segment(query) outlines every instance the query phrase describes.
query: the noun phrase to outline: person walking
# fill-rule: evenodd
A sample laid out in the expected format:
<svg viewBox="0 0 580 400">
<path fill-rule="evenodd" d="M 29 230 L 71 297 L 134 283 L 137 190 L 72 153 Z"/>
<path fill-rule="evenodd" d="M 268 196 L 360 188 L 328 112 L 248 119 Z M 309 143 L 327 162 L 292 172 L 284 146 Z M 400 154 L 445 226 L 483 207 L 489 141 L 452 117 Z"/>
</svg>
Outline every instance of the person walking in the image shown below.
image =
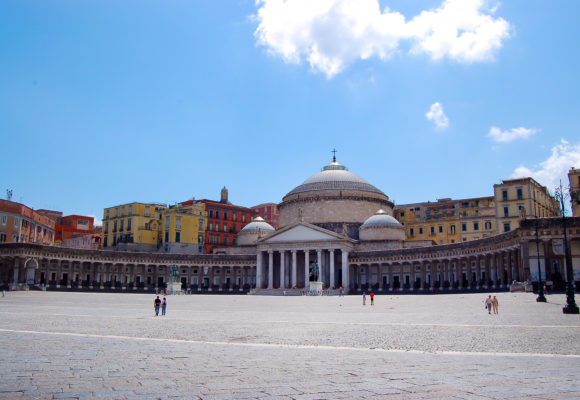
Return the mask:
<svg viewBox="0 0 580 400">
<path fill-rule="evenodd" d="M 344 290 L 342 286 L 340 286 L 339 289 L 339 297 L 345 296 L 344 295 Z"/>
<path fill-rule="evenodd" d="M 361 305 L 365 306 L 366 304 L 366 292 L 363 291 L 363 295 L 362 296 L 363 300 L 363 304 Z"/>
<path fill-rule="evenodd" d="M 491 297 L 491 295 L 489 295 L 487 299 L 485 301 L 485 307 L 488 311 L 488 314 L 491 314 L 492 305 L 493 301 Z"/>
<path fill-rule="evenodd" d="M 370 305 L 373 306 L 374 304 L 374 294 L 371 290 L 370 297 L 371 302 Z"/>
<path fill-rule="evenodd" d="M 154 305 L 155 315 L 157 316 L 159 315 L 159 311 L 161 303 L 159 296 L 158 295 L 154 301 Z"/>
<path fill-rule="evenodd" d="M 167 301 L 165 297 L 164 296 L 162 303 L 161 302 L 162 306 L 162 314 L 163 316 L 167 314 L 166 313 Z"/>
<path fill-rule="evenodd" d="M 498 310 L 499 304 L 498 300 L 495 295 L 494 297 L 493 295 L 492 305 L 494 313 L 494 314 L 498 314 Z"/>
</svg>

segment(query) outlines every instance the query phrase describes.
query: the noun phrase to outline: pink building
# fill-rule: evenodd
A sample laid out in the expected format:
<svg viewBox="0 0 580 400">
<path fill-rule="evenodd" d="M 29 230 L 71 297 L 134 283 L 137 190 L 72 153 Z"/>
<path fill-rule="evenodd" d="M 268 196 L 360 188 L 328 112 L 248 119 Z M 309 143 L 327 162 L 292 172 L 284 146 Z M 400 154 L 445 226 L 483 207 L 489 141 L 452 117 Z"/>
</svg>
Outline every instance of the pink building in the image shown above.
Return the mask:
<svg viewBox="0 0 580 400">
<path fill-rule="evenodd" d="M 259 214 L 260 218 L 261 217 L 274 228 L 278 230 L 279 224 L 279 213 L 277 203 L 265 203 L 250 208 L 255 211 Z"/>
</svg>

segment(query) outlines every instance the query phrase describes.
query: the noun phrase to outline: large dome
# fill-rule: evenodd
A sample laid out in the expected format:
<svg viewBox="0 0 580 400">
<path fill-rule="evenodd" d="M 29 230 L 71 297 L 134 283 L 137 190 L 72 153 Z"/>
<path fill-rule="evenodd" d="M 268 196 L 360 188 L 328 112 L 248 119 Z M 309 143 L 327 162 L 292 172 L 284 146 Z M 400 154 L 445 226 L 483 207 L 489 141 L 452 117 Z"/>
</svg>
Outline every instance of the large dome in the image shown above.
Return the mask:
<svg viewBox="0 0 580 400">
<path fill-rule="evenodd" d="M 403 225 L 385 211 L 381 209 L 366 220 L 359 229 L 359 237 L 361 241 L 381 240 L 382 241 L 386 240 L 395 241 L 405 241 L 405 233 Z"/>
<path fill-rule="evenodd" d="M 377 209 L 383 209 L 390 213 L 394 206 L 386 194 L 357 175 L 351 172 L 343 165 L 338 163 L 334 157 L 332 162 L 324 166 L 321 171 L 313 175 L 289 192 L 282 200 L 278 207 L 281 227 L 295 223 L 305 222 L 317 225 L 340 234 L 346 233 L 351 238 L 358 239 L 358 229 L 362 223 L 375 213 Z"/>
<path fill-rule="evenodd" d="M 384 193 L 375 187 L 366 182 L 363 178 L 351 172 L 343 165 L 334 161 L 323 167 L 322 171 L 315 174 L 306 180 L 299 186 L 290 191 L 287 195 L 289 195 L 311 191 L 334 190 L 352 190 L 372 192 L 385 195 Z"/>
<path fill-rule="evenodd" d="M 276 230 L 262 218 L 258 216 L 253 221 L 248 224 L 239 232 L 238 236 L 238 240 L 237 244 L 240 246 L 249 245 L 255 245 L 258 239 Z"/>
</svg>

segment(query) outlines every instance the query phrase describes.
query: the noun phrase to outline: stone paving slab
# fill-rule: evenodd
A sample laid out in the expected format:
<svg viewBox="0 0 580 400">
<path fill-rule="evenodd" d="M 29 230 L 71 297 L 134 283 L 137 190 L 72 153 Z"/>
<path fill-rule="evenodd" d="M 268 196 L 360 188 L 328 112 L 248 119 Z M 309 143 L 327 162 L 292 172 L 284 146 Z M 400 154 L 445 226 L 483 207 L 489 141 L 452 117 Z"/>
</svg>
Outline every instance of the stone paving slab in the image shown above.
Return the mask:
<svg viewBox="0 0 580 400">
<path fill-rule="evenodd" d="M 549 295 L 549 304 L 538 304 L 531 293 L 499 293 L 500 314 L 489 316 L 483 307 L 483 296 L 472 294 L 428 296 L 375 296 L 376 306 L 363 306 L 359 297 L 169 296 L 168 316 L 154 317 L 152 311 L 153 297 L 145 295 L 10 292 L 0 302 L 0 398 L 44 399 L 71 398 L 86 399 L 366 399 L 580 399 L 580 317 L 561 314 L 565 296 Z"/>
</svg>

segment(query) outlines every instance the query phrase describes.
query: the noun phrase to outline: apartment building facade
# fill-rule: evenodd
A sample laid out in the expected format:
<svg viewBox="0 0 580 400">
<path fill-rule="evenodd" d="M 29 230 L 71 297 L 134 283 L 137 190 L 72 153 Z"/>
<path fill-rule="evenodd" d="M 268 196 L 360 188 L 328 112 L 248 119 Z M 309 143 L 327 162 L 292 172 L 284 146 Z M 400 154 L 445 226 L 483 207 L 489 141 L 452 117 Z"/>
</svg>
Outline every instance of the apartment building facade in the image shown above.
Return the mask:
<svg viewBox="0 0 580 400">
<path fill-rule="evenodd" d="M 55 234 L 55 220 L 34 210 L 26 205 L 8 200 L 0 199 L 0 243 L 33 243 L 47 245 L 53 245 Z"/>
</svg>

